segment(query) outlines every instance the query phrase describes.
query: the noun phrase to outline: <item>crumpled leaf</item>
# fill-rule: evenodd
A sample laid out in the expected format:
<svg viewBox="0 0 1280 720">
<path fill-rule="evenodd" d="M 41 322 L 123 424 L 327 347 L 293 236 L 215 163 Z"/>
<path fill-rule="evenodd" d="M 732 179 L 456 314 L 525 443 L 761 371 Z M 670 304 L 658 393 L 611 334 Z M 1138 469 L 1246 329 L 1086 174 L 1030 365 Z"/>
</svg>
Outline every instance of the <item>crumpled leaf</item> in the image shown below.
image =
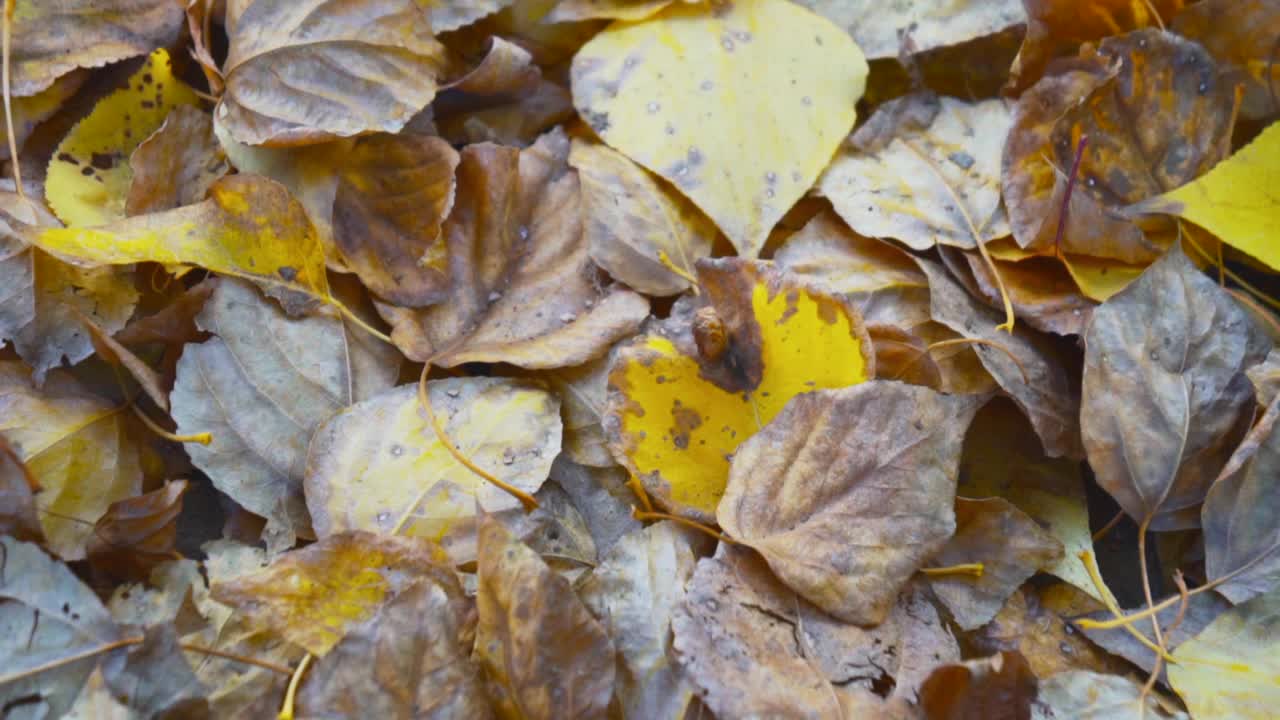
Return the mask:
<svg viewBox="0 0 1280 720">
<path fill-rule="evenodd" d="M 492 716 L 478 670 L 469 658 L 475 622 L 474 611 L 455 578 L 442 573 L 413 582 L 371 618 L 351 628 L 341 642 L 311 668 L 298 691 L 298 716 L 312 718 L 373 717 L 395 719 L 484 719 Z"/>
<path fill-rule="evenodd" d="M 648 313 L 647 299 L 618 285 L 605 287 L 596 281 L 579 210 L 580 194 L 577 178 L 567 165 L 569 145 L 566 135 L 556 130 L 525 151 L 487 144 L 470 145 L 461 152 L 455 206 L 444 227 L 452 282 L 446 303 L 419 311 L 379 304 L 379 311 L 393 327 L 392 338 L 409 359 L 450 367 L 467 362 L 504 362 L 527 368 L 553 368 L 580 364 L 601 355 L 611 343 L 634 332 Z"/>
<path fill-rule="evenodd" d="M 132 173 L 125 202 L 125 214 L 132 216 L 173 209 L 202 201 L 213 183 L 231 170 L 227 158 L 213 133 L 213 122 L 208 114 L 191 105 L 178 105 L 172 109 L 159 127 L 133 150 L 127 164 Z"/>
<path fill-rule="evenodd" d="M 993 656 L 940 667 L 934 670 L 920 689 L 920 708 L 929 720 L 979 720 L 983 718 L 1029 718 L 1032 704 L 1036 697 L 1037 681 L 1024 657 L 1018 652 L 1003 651 Z"/>
<path fill-rule="evenodd" d="M 574 140 L 569 161 L 578 172 L 583 192 L 584 222 L 592 259 L 615 278 L 644 293 L 657 296 L 676 295 L 688 289 L 696 260 L 709 255 L 717 232 L 715 226 L 688 201 L 623 155 L 604 145 Z M 684 274 L 669 269 L 673 265 Z"/>
<path fill-rule="evenodd" d="M 6 600 L 0 607 L 0 657 L 4 657 L 4 676 L 17 675 L 51 661 L 99 648 L 120 638 L 120 633 L 97 596 L 64 565 L 50 558 L 35 545 L 0 535 L 0 597 Z M 83 659 L 10 681 L 0 681 L 0 707 L 23 707 L 32 717 L 59 716 L 70 707 L 99 658 L 94 654 Z"/>
<path fill-rule="evenodd" d="M 40 488 L 36 480 L 4 437 L 0 435 L 0 509 L 0 535 L 11 536 L 20 541 L 39 543 L 43 542 L 43 533 L 36 509 L 34 495 Z"/>
<path fill-rule="evenodd" d="M 377 131 L 396 133 L 433 98 L 445 61 L 445 50 L 433 35 L 428 7 L 413 0 L 354 0 L 337 3 L 327 0 L 254 0 L 228 30 L 230 45 L 222 70 L 227 86 L 215 113 L 236 140 L 252 145 L 301 145 Z"/>
<path fill-rule="evenodd" d="M 816 289 L 762 261 L 727 258 L 698 261 L 697 270 L 705 305 L 695 312 L 689 304 L 672 313 L 672 318 L 619 350 L 611 367 L 606 429 L 614 457 L 643 482 L 648 492 L 672 511 L 707 520 L 713 517 L 728 478 L 730 459 L 740 443 L 771 421 L 794 395 L 812 390 L 853 385 L 873 376 L 874 360 L 860 317 L 842 298 Z M 814 357 L 839 358 L 841 362 L 813 363 Z"/>
<path fill-rule="evenodd" d="M 223 277 L 197 318 L 199 327 L 217 337 L 185 346 L 170 399 L 179 434 L 212 433 L 210 445 L 184 444 L 195 465 L 208 474 L 215 485 L 246 509 L 268 519 L 265 536 L 273 552 L 292 546 L 296 535 L 311 536 L 310 521 L 302 492 L 307 446 L 316 427 L 335 412 L 393 385 L 398 373 L 398 359 L 384 345 L 372 350 L 351 340 L 344 324 L 337 318 L 319 315 L 292 319 L 245 282 Z"/>
<path fill-rule="evenodd" d="M 124 409 L 92 394 L 68 375 L 56 371 L 49 374 L 43 387 L 35 387 L 30 370 L 15 361 L 0 364 L 0 432 L 42 487 L 39 497 L 40 519 L 49 549 L 65 560 L 83 560 L 93 528 L 90 518 L 97 520 L 113 502 L 134 496 L 141 490 L 142 475 L 136 446 L 124 431 Z"/>
<path fill-rule="evenodd" d="M 910 38 L 905 55 L 911 55 L 961 43 L 998 32 L 1026 21 L 1022 6 L 1017 0 L 992 0 L 970 3 L 955 3 L 950 0 L 917 0 L 888 4 L 873 0 L 799 0 L 799 4 L 829 19 L 850 34 L 869 59 L 900 58 L 902 45 Z"/>
<path fill-rule="evenodd" d="M 697 561 L 696 553 L 706 544 L 691 531 L 667 521 L 623 535 L 579 586 L 582 600 L 609 633 L 617 647 L 615 692 L 624 717 L 643 717 L 672 720 L 684 718 L 696 690 L 674 658 L 671 631 L 672 614 L 685 597 L 685 588 Z"/>
<path fill-rule="evenodd" d="M 900 589 L 929 557 L 942 548 L 957 526 L 952 508 L 962 440 L 981 399 L 973 396 L 945 396 L 927 388 L 877 380 L 846 389 L 819 391 L 798 396 L 762 430 L 738 447 L 716 518 L 729 535 L 761 553 L 775 574 L 801 596 L 840 619 L 860 625 L 875 625 L 887 616 Z"/>
<path fill-rule="evenodd" d="M 1199 524 L 1199 508 L 1211 481 L 1222 469 L 1252 419 L 1253 392 L 1244 370 L 1264 359 L 1270 344 L 1228 294 L 1196 269 L 1179 247 L 1174 247 L 1131 285 L 1098 308 L 1085 338 L 1086 347 L 1080 426 L 1091 466 L 1099 482 L 1131 517 L 1158 530 L 1193 528 Z"/>
<path fill-rule="evenodd" d="M 440 229 L 454 202 L 454 172 L 460 158 L 450 145 L 439 138 L 413 135 L 396 136 L 380 134 L 358 140 L 341 167 L 333 210 L 334 240 L 344 260 L 372 292 L 389 302 L 404 307 L 420 307 L 447 299 L 449 287 L 448 255 Z"/>
<path fill-rule="evenodd" d="M 183 506 L 183 497 L 189 484 L 184 479 L 165 484 L 163 488 L 112 503 L 105 514 L 95 523 L 88 547 L 88 559 L 95 569 L 110 573 L 113 577 L 140 580 L 146 578 L 155 566 L 175 558 L 174 549 L 177 537 L 177 520 Z"/>
<path fill-rule="evenodd" d="M 80 0 L 18 0 L 13 4 L 11 57 L 12 69 L 11 89 L 15 96 L 31 96 L 49 87 L 59 78 L 77 68 L 94 68 L 151 52 L 154 48 L 167 46 L 176 39 L 182 26 L 183 14 L 181 7 L 170 0 L 103 0 L 88 4 Z"/>
<path fill-rule="evenodd" d="M 459 463 L 440 442 L 419 403 L 416 385 L 400 385 L 347 408 L 320 424 L 311 440 L 307 458 L 305 483 L 306 501 L 318 537 L 351 530 L 390 533 L 410 511 L 401 533 L 440 540 L 457 525 L 471 522 L 477 505 L 490 513 L 519 507 L 517 500 Z M 427 383 L 432 409 L 457 447 L 467 457 L 493 475 L 531 495 L 543 484 L 560 449 L 560 425 L 557 399 L 527 381 L 499 378 L 450 378 Z"/>
<path fill-rule="evenodd" d="M 69 226 L 77 227 L 106 224 L 124 218 L 132 179 L 131 154 L 164 123 L 171 110 L 181 106 L 195 106 L 199 101 L 191 88 L 174 76 L 167 51 L 158 48 L 128 80 L 128 86 L 106 97 L 66 135 L 55 151 L 47 169 L 46 195 L 53 211 Z"/>
<path fill-rule="evenodd" d="M 442 558 L 436 545 L 420 539 L 353 531 L 330 536 L 308 546 L 282 555 L 264 569 L 212 584 L 212 598 L 231 607 L 255 626 L 271 630 L 319 657 L 325 656 L 348 632 L 373 617 L 396 597 L 427 577 L 446 583 L 453 580 L 452 571 L 436 563 Z"/>
<path fill-rule="evenodd" d="M 1054 565 L 1064 558 L 1063 545 L 1044 530 L 1030 517 L 1002 497 L 977 500 L 957 498 L 955 508 L 955 534 L 930 561 L 934 566 L 945 567 L 981 562 L 984 568 L 981 576 L 957 575 L 933 577 L 928 580 L 934 592 L 950 611 L 957 624 L 964 630 L 972 630 L 989 622 L 1021 584 L 1038 570 Z"/>
<path fill-rule="evenodd" d="M 1280 590 L 1273 590 L 1223 613 L 1196 637 L 1181 644 L 1173 653 L 1174 661 L 1168 669 L 1169 681 L 1196 718 L 1238 718 L 1242 720 L 1270 718 L 1280 700 L 1280 685 L 1274 681 L 1280 674 L 1280 597 Z"/>
<path fill-rule="evenodd" d="M 1276 507 L 1274 501 L 1280 489 L 1280 402 L 1273 402 L 1264 416 L 1243 440 L 1209 490 L 1201 514 L 1204 537 L 1206 572 L 1210 579 L 1221 578 L 1232 572 L 1242 572 L 1216 587 L 1216 591 L 1237 604 L 1268 591 L 1280 584 L 1280 524 L 1275 516 Z"/>
<path fill-rule="evenodd" d="M 1071 718 L 1077 720 L 1137 720 L 1144 717 L 1154 720 L 1188 720 L 1188 716 L 1183 712 L 1168 713 L 1153 694 L 1142 697 L 1142 686 L 1122 676 L 1082 670 L 1061 672 L 1041 681 L 1038 688 L 1038 695 L 1031 711 L 1031 720 L 1053 720 Z"/>
<path fill-rule="evenodd" d="M 838 214 L 857 232 L 870 237 L 892 237 L 917 250 L 925 250 L 939 243 L 966 248 L 1009 234 L 1009 226 L 1000 204 L 1001 149 L 1012 119 L 1004 102 L 990 99 L 973 105 L 953 98 L 942 98 L 939 111 L 925 129 L 903 124 L 888 145 L 871 151 L 851 149 L 840 152 L 823 173 L 817 187 L 819 193 L 829 198 Z"/>
<path fill-rule="evenodd" d="M 1271 190 L 1280 182 L 1280 122 L 1271 125 L 1249 144 L 1238 152 L 1190 182 L 1157 197 L 1151 198 L 1134 206 L 1134 211 L 1164 213 L 1180 216 L 1212 232 L 1227 244 L 1245 252 L 1274 270 L 1280 270 L 1280 254 L 1271 231 L 1280 220 L 1280 202 Z"/>
<path fill-rule="evenodd" d="M 585 44 L 574 58 L 572 72 L 574 103 L 582 117 L 605 142 L 672 183 L 715 222 L 744 257 L 757 257 L 772 227 L 809 188 L 855 121 L 855 104 L 865 88 L 866 60 L 848 35 L 824 19 L 783 0 L 741 0 L 714 12 L 702 5 L 674 4 L 642 22 L 614 24 Z M 720 112 L 729 105 L 734 113 Z"/>
<path fill-rule="evenodd" d="M 1273 0 L 1208 0 L 1183 8 L 1174 19 L 1171 30 L 1202 45 L 1221 63 L 1230 63 L 1235 80 L 1243 81 L 1244 90 L 1240 111 L 1245 118 L 1261 119 L 1280 115 L 1280 108 L 1271 90 L 1280 79 L 1280 71 L 1271 59 L 1276 37 L 1280 35 L 1280 6 Z M 1222 21 L 1229 16 L 1230 22 Z"/>
<path fill-rule="evenodd" d="M 577 597 L 568 581 L 551 570 L 535 552 L 519 541 L 495 517 L 486 515 L 480 521 L 477 604 L 479 615 L 474 655 L 484 672 L 497 716 L 505 718 L 590 718 L 604 716 L 615 685 L 614 646 L 607 633 Z"/>
</svg>

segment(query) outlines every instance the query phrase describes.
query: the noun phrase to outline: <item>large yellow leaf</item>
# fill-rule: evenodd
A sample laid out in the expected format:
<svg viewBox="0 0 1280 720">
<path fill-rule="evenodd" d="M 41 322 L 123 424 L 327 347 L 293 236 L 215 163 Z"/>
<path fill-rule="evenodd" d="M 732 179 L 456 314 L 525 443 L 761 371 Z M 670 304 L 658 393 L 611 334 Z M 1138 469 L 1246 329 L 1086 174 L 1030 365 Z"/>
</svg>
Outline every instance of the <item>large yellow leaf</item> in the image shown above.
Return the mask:
<svg viewBox="0 0 1280 720">
<path fill-rule="evenodd" d="M 1280 270 L 1280 245 L 1275 238 L 1276 227 L 1280 227 L 1280 123 L 1273 123 L 1248 145 L 1194 181 L 1134 206 L 1137 211 L 1163 213 L 1180 216 L 1210 231 L 1225 243 L 1245 252 L 1275 270 Z"/>
<path fill-rule="evenodd" d="M 1168 668 L 1169 682 L 1185 702 L 1195 719 L 1230 718 L 1241 720 L 1258 720 L 1275 717 L 1275 709 L 1280 703 L 1280 590 L 1274 590 L 1223 613 L 1196 637 L 1179 645 L 1173 656 L 1175 660 Z"/>
<path fill-rule="evenodd" d="M 848 35 L 830 22 L 784 0 L 743 0 L 718 6 L 676 4 L 641 22 L 617 22 L 585 44 L 574 58 L 572 69 L 573 100 L 580 114 L 607 143 L 668 180 L 713 219 L 743 256 L 756 257 L 775 223 L 809 189 L 855 121 L 855 104 L 862 94 L 868 69 L 862 53 Z"/>
<path fill-rule="evenodd" d="M 727 482 L 730 461 L 739 444 L 767 424 L 794 395 L 812 390 L 850 386 L 874 376 L 873 353 L 859 314 L 840 297 L 809 286 L 764 262 L 728 258 L 699 261 L 697 266 L 702 292 L 711 302 L 695 314 L 691 306 L 678 307 L 668 322 L 621 350 L 611 367 L 609 406 L 605 422 L 614 456 L 643 481 L 647 489 L 673 510 L 702 519 L 712 519 Z"/>
<path fill-rule="evenodd" d="M 133 150 L 161 126 L 172 109 L 182 105 L 195 105 L 200 101 L 189 87 L 174 76 L 167 51 L 158 48 L 129 79 L 128 86 L 109 95 L 62 140 L 49 163 L 46 182 L 46 195 L 53 211 L 69 226 L 99 225 L 123 218 L 133 174 L 129 159 Z"/>
</svg>

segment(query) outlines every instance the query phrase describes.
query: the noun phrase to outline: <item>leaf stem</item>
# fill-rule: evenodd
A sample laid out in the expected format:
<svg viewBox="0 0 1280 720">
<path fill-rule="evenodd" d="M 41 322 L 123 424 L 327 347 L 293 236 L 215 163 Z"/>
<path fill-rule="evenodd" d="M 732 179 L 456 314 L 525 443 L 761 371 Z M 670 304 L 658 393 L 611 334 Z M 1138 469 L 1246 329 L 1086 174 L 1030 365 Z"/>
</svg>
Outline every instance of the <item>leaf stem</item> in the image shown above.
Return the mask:
<svg viewBox="0 0 1280 720">
<path fill-rule="evenodd" d="M 1077 556 L 1085 566 L 1090 578 L 1102 599 L 1107 609 L 1118 619 L 1124 617 L 1121 609 L 1103 580 L 1096 564 L 1092 551 L 1082 549 Z M 1171 661 L 1172 658 L 1164 648 L 1156 644 L 1132 626 L 1130 622 L 1122 623 L 1128 633 L 1146 647 L 1151 650 L 1160 658 Z M 1083 627 L 1084 620 L 1076 620 L 1074 624 Z"/>
<path fill-rule="evenodd" d="M 3 97 L 8 144 L 15 183 L 16 192 L 23 201 L 28 201 L 22 182 L 20 163 L 12 116 L 11 97 L 11 27 L 15 10 L 16 0 L 5 0 L 1 37 L 3 47 L 0 51 L 2 55 L 2 77 L 0 83 L 3 87 Z"/>
<path fill-rule="evenodd" d="M 702 523 L 676 515 L 654 511 L 642 511 L 632 506 L 632 517 L 641 521 L 655 521 L 668 520 L 702 532 L 716 539 L 729 544 L 735 545 L 739 543 L 724 533 Z"/>
<path fill-rule="evenodd" d="M 181 643 L 180 647 L 185 651 L 212 656 L 262 668 L 284 675 L 292 675 L 294 671 L 289 667 L 229 652 L 190 643 Z"/>
<path fill-rule="evenodd" d="M 934 577 L 943 577 L 959 575 L 965 575 L 977 578 L 981 578 L 985 571 L 985 564 L 980 562 L 978 563 L 968 563 L 942 567 L 920 568 L 918 572 L 927 576 Z"/>
<path fill-rule="evenodd" d="M 283 703 L 280 711 L 277 716 L 278 720 L 294 720 L 295 714 L 295 704 L 296 694 L 302 678 L 314 657 L 309 651 L 292 672 Z"/>
</svg>

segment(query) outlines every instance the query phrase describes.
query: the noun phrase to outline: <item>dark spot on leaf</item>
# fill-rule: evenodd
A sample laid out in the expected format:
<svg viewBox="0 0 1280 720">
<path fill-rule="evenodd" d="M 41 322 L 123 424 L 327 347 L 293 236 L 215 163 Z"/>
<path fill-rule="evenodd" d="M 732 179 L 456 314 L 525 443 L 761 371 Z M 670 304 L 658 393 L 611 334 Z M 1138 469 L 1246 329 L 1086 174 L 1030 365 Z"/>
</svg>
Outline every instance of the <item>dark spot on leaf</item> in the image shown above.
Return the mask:
<svg viewBox="0 0 1280 720">
<path fill-rule="evenodd" d="M 282 278 L 289 282 L 293 282 L 296 278 L 298 274 L 297 269 L 290 266 L 281 266 L 277 272 Z"/>
</svg>

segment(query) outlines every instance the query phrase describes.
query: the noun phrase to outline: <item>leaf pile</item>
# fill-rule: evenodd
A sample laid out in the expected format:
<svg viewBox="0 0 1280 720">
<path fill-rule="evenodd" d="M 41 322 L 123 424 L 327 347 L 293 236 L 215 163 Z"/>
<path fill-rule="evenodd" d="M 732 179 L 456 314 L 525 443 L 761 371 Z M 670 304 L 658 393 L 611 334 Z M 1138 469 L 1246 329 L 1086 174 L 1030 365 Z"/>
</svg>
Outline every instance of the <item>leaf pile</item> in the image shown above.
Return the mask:
<svg viewBox="0 0 1280 720">
<path fill-rule="evenodd" d="M 558 718 L 1195 718 L 1271 718 L 1280 694 L 1280 242 L 1280 3 L 1275 0 L 912 0 L 15 0 L 4 12 L 5 175 L 0 187 L 0 717 Z"/>
</svg>

